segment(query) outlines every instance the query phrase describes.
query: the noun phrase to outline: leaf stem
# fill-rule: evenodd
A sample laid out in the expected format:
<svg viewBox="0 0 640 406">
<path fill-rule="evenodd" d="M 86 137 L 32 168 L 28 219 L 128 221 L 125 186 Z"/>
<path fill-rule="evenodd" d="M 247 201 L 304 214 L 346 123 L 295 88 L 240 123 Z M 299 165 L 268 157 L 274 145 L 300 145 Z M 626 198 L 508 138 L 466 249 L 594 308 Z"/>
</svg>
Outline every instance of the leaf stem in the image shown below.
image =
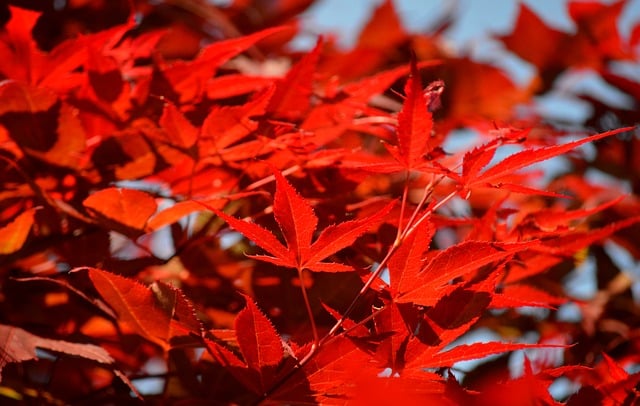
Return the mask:
<svg viewBox="0 0 640 406">
<path fill-rule="evenodd" d="M 435 185 L 432 180 L 429 184 L 424 187 L 423 195 L 420 201 L 414 210 L 410 219 L 407 223 L 407 228 L 403 231 L 406 232 L 414 222 L 419 212 L 422 208 L 426 202 L 428 198 L 432 195 L 433 189 Z M 397 238 L 400 242 L 405 239 L 407 235 L 401 234 Z"/>
<path fill-rule="evenodd" d="M 338 334 L 331 337 L 323 341 L 323 345 L 328 344 L 342 335 L 344 335 L 363 325 L 374 318 L 388 308 L 384 305 L 371 313 L 370 315 L 359 321 L 352 326 L 346 329 Z"/>
<path fill-rule="evenodd" d="M 355 307 L 359 300 L 363 296 L 385 268 L 390 259 L 406 238 L 416 230 L 417 226 L 456 195 L 456 191 L 452 192 L 430 208 L 416 221 L 419 212 L 433 191 L 433 187 L 442 179 L 435 182 L 431 181 L 425 188 L 424 194 L 413 213 L 405 229 L 401 230 L 405 207 L 408 199 L 408 177 L 403 192 L 401 212 L 398 228 L 398 236 L 376 269 L 369 277 L 361 289 L 352 301 L 347 309 L 326 335 L 320 340 L 304 283 L 302 277 L 302 269 L 298 268 L 298 274 L 300 279 L 302 292 L 313 333 L 314 341 L 308 353 L 297 363 L 295 367 L 284 376 L 264 394 L 258 403 L 265 399 L 282 385 L 292 376 L 299 371 L 317 354 L 319 349 L 339 336 L 346 333 L 367 322 L 384 310 L 384 306 L 373 313 L 352 327 L 344 331 L 338 335 L 336 334 Z"/>
<path fill-rule="evenodd" d="M 405 233 L 402 238 L 406 238 L 408 235 L 412 234 L 419 225 L 433 213 L 453 198 L 458 192 L 454 190 L 452 192 L 437 203 L 420 217 L 415 223 L 408 227 Z"/>
<path fill-rule="evenodd" d="M 247 186 L 244 190 L 249 191 L 255 189 L 264 185 L 275 181 L 275 175 L 269 175 L 264 178 L 257 181 Z M 301 169 L 300 165 L 297 164 L 281 171 L 282 175 L 287 176 Z"/>
<path fill-rule="evenodd" d="M 341 319 L 336 322 L 329 332 L 320 342 L 320 346 L 341 327 L 345 320 L 355 307 L 358 301 L 367 291 L 374 281 L 380 274 L 386 265 L 390 258 L 400 245 L 401 244 L 396 240 L 374 272 L 369 277 L 367 281 L 358 293 L 342 316 Z"/>
<path fill-rule="evenodd" d="M 347 309 L 343 314 L 341 319 L 336 322 L 327 335 L 320 342 L 320 346 L 341 327 L 345 320 L 355 307 L 358 301 L 370 287 L 386 266 L 391 257 L 407 237 L 414 232 L 418 225 L 431 215 L 435 211 L 445 204 L 456 195 L 457 191 L 453 191 L 439 202 L 425 212 L 414 224 L 408 225 L 405 231 L 398 240 L 396 240 L 376 269 L 369 277 L 367 281 L 353 300 Z M 426 197 L 431 193 L 425 193 Z M 422 200 L 426 200 L 425 196 Z"/>
<path fill-rule="evenodd" d="M 399 219 L 398 223 L 397 234 L 395 239 L 394 244 L 399 241 L 403 231 L 402 227 L 404 218 L 404 214 L 406 209 L 406 205 L 408 197 L 409 179 L 409 171 L 406 174 L 404 185 L 402 198 L 401 203 Z"/>
<path fill-rule="evenodd" d="M 313 346 L 311 352 L 313 351 L 313 347 L 317 347 L 320 341 L 315 320 L 309 299 L 307 291 L 305 287 L 303 276 L 303 270 L 299 266 L 297 269 L 298 273 L 298 277 L 300 281 L 301 289 L 303 298 L 308 316 L 311 325 L 313 337 Z"/>
<path fill-rule="evenodd" d="M 372 116 L 368 117 L 358 118 L 352 121 L 352 124 L 356 125 L 367 124 L 388 124 L 396 126 L 398 125 L 398 121 L 395 117 L 377 116 Z"/>
</svg>

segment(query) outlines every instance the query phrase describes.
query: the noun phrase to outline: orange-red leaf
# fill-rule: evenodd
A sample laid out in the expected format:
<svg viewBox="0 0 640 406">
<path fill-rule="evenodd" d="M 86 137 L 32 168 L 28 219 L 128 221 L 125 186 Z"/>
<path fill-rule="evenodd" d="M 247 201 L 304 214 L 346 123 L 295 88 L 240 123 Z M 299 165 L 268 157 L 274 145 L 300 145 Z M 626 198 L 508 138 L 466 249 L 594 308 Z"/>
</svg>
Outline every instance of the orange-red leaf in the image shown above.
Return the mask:
<svg viewBox="0 0 640 406">
<path fill-rule="evenodd" d="M 206 83 L 223 63 L 253 46 L 261 40 L 273 34 L 288 30 L 288 27 L 273 27 L 249 35 L 227 40 L 216 42 L 206 47 L 195 60 L 187 62 L 177 61 L 164 67 L 160 74 L 163 78 L 159 80 L 160 86 L 166 86 L 167 82 L 171 85 L 171 90 L 176 94 L 177 98 L 174 102 L 184 103 L 199 99 L 206 90 Z"/>
<path fill-rule="evenodd" d="M 403 66 L 396 68 L 382 71 L 345 85 L 342 90 L 348 95 L 348 103 L 356 104 L 359 103 L 367 103 L 373 96 L 381 94 L 385 91 L 397 80 L 411 71 L 411 66 Z M 419 69 L 443 64 L 438 60 L 431 60 L 429 61 L 421 61 L 416 64 Z"/>
<path fill-rule="evenodd" d="M 149 231 L 155 231 L 161 228 L 174 223 L 186 216 L 205 209 L 204 204 L 209 208 L 221 209 L 225 203 L 231 200 L 235 200 L 241 198 L 250 197 L 262 194 L 262 192 L 245 192 L 241 193 L 227 195 L 201 202 L 190 200 L 179 202 L 168 208 L 158 212 L 150 218 L 146 226 Z"/>
<path fill-rule="evenodd" d="M 174 339 L 201 335 L 202 325 L 196 316 L 192 305 L 178 289 L 160 282 L 156 282 L 149 288 L 134 280 L 95 268 L 86 268 L 89 277 L 94 287 L 106 303 L 115 311 L 119 323 L 134 333 L 167 349 L 171 348 Z"/>
<path fill-rule="evenodd" d="M 464 155 L 462 169 L 462 179 L 472 179 L 476 177 L 484 167 L 489 164 L 494 157 L 498 141 L 499 140 L 492 140 L 491 142 L 477 147 L 469 151 Z"/>
<path fill-rule="evenodd" d="M 196 311 L 192 304 L 181 290 L 173 286 L 156 280 L 149 288 L 153 295 L 156 301 L 162 309 L 171 319 L 167 336 L 171 344 L 171 339 L 182 337 L 187 337 L 194 335 L 201 336 L 203 329 L 202 323 L 196 315 Z"/>
<path fill-rule="evenodd" d="M 273 87 L 255 96 L 249 101 L 243 105 L 237 106 L 214 106 L 209 112 L 202 125 L 201 133 L 201 137 L 198 145 L 202 148 L 206 147 L 210 142 L 212 149 L 222 152 L 225 149 L 235 144 L 247 136 L 258 128 L 258 122 L 251 119 L 255 116 L 262 116 L 265 112 L 274 89 Z"/>
<path fill-rule="evenodd" d="M 13 253 L 21 249 L 28 236 L 34 221 L 35 209 L 31 209 L 22 213 L 15 218 L 8 224 L 0 228 L 0 255 L 5 255 Z"/>
<path fill-rule="evenodd" d="M 87 271 L 94 287 L 107 304 L 116 312 L 119 322 L 135 333 L 168 349 L 167 341 L 169 337 L 170 316 L 159 306 L 151 291 L 146 287 L 136 281 L 108 272 L 93 268 L 88 268 Z"/>
<path fill-rule="evenodd" d="M 172 206 L 159 212 L 148 220 L 147 227 L 150 231 L 155 231 L 176 222 L 182 218 L 205 208 L 200 203 L 193 201 L 185 201 L 183 202 L 179 202 Z M 215 202 L 208 203 L 214 208 Z"/>
<path fill-rule="evenodd" d="M 402 25 L 402 23 L 394 7 L 394 1 L 386 0 L 377 8 L 360 34 L 358 38 L 358 48 L 368 49 L 369 48 L 382 48 L 391 44 L 397 44 L 407 40 L 407 35 Z"/>
<path fill-rule="evenodd" d="M 227 75 L 219 76 L 211 80 L 207 84 L 207 89 L 206 93 L 208 98 L 213 99 L 223 99 L 242 95 L 262 90 L 272 85 L 274 81 L 273 77 L 251 76 L 240 74 L 229 74 Z"/>
<path fill-rule="evenodd" d="M 239 37 L 216 42 L 204 48 L 198 58 L 199 61 L 205 62 L 216 68 L 233 57 L 250 48 L 260 41 L 272 35 L 286 32 L 291 30 L 291 27 L 285 26 L 273 27 L 256 32 L 250 35 Z"/>
<path fill-rule="evenodd" d="M 431 282 L 435 285 L 449 281 L 487 264 L 500 260 L 516 253 L 538 245 L 537 241 L 514 243 L 507 243 L 475 241 L 465 241 L 442 251 L 426 264 L 422 271 L 425 275 L 429 277 Z"/>
<path fill-rule="evenodd" d="M 84 200 L 83 204 L 91 214 L 108 227 L 112 227 L 119 230 L 123 229 L 142 231 L 145 227 L 149 218 L 156 212 L 157 206 L 154 198 L 147 193 L 138 190 L 119 188 L 107 188 L 94 193 Z"/>
<path fill-rule="evenodd" d="M 3 62 L 0 65 L 0 72 L 5 76 L 9 78 L 29 83 L 32 79 L 31 76 L 34 69 L 32 60 L 37 48 L 36 41 L 31 37 L 31 32 L 40 14 L 40 13 L 15 7 L 9 7 L 12 17 L 7 23 L 4 28 L 6 35 L 0 42 L 0 56 Z"/>
<path fill-rule="evenodd" d="M 501 289 L 501 292 L 492 296 L 491 308 L 511 308 L 527 306 L 538 307 L 554 308 L 554 305 L 559 305 L 565 303 L 568 299 L 552 295 L 544 291 L 529 285 L 519 284 L 508 284 Z"/>
<path fill-rule="evenodd" d="M 618 203 L 624 199 L 624 195 L 589 209 L 565 210 L 551 209 L 541 210 L 531 215 L 531 218 L 535 225 L 544 231 L 554 231 L 560 228 L 569 227 L 570 223 L 575 220 L 589 216 L 602 211 Z"/>
<path fill-rule="evenodd" d="M 624 5 L 625 1 L 618 1 L 611 4 L 603 4 L 599 2 L 579 2 L 573 1 L 568 4 L 569 13 L 575 24 L 577 29 L 575 33 L 567 33 L 552 29 L 539 17 L 524 4 L 520 5 L 520 12 L 513 31 L 508 35 L 500 38 L 510 50 L 523 59 L 538 67 L 542 72 L 553 72 L 571 66 L 575 67 L 599 69 L 605 62 L 611 59 L 624 59 L 630 57 L 630 53 L 623 44 L 617 22 Z M 550 50 L 547 44 L 554 44 L 554 48 Z"/>
<path fill-rule="evenodd" d="M 640 216 L 633 217 L 618 221 L 601 228 L 592 230 L 588 232 L 584 231 L 574 231 L 568 232 L 554 238 L 547 239 L 536 249 L 542 252 L 546 252 L 560 255 L 564 255 L 574 253 L 584 248 L 608 238 L 616 232 L 620 230 L 640 222 Z"/>
</svg>

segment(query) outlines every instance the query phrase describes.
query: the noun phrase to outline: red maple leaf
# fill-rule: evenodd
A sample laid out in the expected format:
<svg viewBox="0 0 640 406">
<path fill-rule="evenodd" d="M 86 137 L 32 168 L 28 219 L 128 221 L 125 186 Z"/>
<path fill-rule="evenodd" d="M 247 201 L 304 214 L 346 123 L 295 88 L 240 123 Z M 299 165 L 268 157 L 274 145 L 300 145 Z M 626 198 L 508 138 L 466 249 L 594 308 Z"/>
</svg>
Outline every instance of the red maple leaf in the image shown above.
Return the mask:
<svg viewBox="0 0 640 406">
<path fill-rule="evenodd" d="M 175 339 L 194 336 L 200 337 L 202 326 L 190 302 L 178 289 L 158 281 L 147 287 L 134 280 L 95 268 L 85 268 L 89 278 L 102 298 L 114 311 L 120 324 L 127 329 L 167 350 L 171 348 Z"/>
<path fill-rule="evenodd" d="M 83 204 L 89 213 L 100 223 L 108 227 L 119 230 L 126 235 L 134 235 L 143 233 L 146 224 L 149 219 L 157 210 L 157 205 L 154 198 L 146 192 L 132 189 L 116 188 L 105 188 L 91 195 L 84 200 Z"/>
<path fill-rule="evenodd" d="M 367 218 L 348 221 L 326 227 L 312 243 L 318 220 L 310 204 L 298 194 L 278 170 L 274 170 L 276 182 L 276 189 L 273 208 L 275 218 L 278 223 L 286 243 L 285 247 L 271 232 L 256 224 L 240 220 L 214 208 L 208 207 L 222 218 L 232 227 L 254 242 L 271 255 L 252 255 L 253 258 L 272 263 L 276 265 L 298 269 L 306 269 L 318 272 L 341 272 L 354 270 L 351 266 L 333 262 L 322 262 L 329 256 L 349 246 L 372 226 L 381 220 L 389 213 L 395 202 L 391 203 L 377 213 Z"/>
<path fill-rule="evenodd" d="M 8 325 L 0 324 L 0 374 L 7 363 L 20 362 L 37 359 L 36 349 L 42 349 L 58 353 L 63 353 L 69 355 L 77 356 L 92 360 L 105 364 L 111 364 L 115 361 L 104 348 L 96 345 L 84 343 L 77 343 L 40 337 L 20 328 Z"/>
<path fill-rule="evenodd" d="M 6 255 L 17 251 L 22 248 L 34 223 L 34 219 L 35 209 L 31 209 L 23 212 L 6 225 L 0 227 L 0 255 Z"/>
<path fill-rule="evenodd" d="M 307 112 L 310 106 L 313 82 L 314 75 L 322 47 L 321 38 L 314 49 L 303 57 L 296 65 L 292 67 L 284 78 L 275 84 L 275 90 L 269 102 L 267 110 L 270 113 L 276 118 L 294 121 L 300 120 Z"/>
<path fill-rule="evenodd" d="M 550 28 L 547 24 L 524 4 L 520 4 L 520 12 L 513 31 L 509 34 L 500 38 L 510 50 L 545 73 L 556 74 L 566 67 L 576 67 L 600 69 L 607 60 L 613 58 L 625 59 L 631 56 L 625 48 L 617 27 L 617 20 L 624 6 L 624 2 L 620 1 L 609 4 L 603 4 L 599 2 L 574 2 L 569 3 L 568 11 L 578 29 L 576 33 L 568 33 Z M 549 48 L 547 44 L 554 44 L 554 48 Z"/>
<path fill-rule="evenodd" d="M 566 153 L 582 145 L 607 137 L 632 130 L 631 126 L 601 133 L 563 144 L 524 150 L 509 156 L 493 166 L 481 172 L 482 168 L 490 162 L 494 152 L 495 143 L 491 142 L 473 150 L 465 155 L 463 163 L 463 168 L 461 176 L 451 175 L 459 180 L 462 191 L 468 191 L 473 188 L 484 187 L 497 187 L 523 193 L 529 193 L 548 194 L 548 192 L 540 191 L 517 184 L 510 183 L 509 178 L 513 176 L 514 172 L 532 165 Z"/>
<path fill-rule="evenodd" d="M 235 319 L 235 331 L 234 336 L 244 361 L 240 360 L 235 354 L 214 340 L 206 340 L 211 355 L 219 362 L 228 366 L 235 378 L 256 393 L 262 395 L 268 391 L 279 375 L 284 369 L 276 369 L 285 359 L 285 352 L 282 339 L 268 319 L 249 296 L 243 295 L 246 302 L 245 308 L 239 312 Z"/>
<path fill-rule="evenodd" d="M 273 27 L 253 34 L 217 42 L 205 47 L 193 61 L 176 61 L 167 63 L 161 62 L 159 70 L 155 72 L 153 77 L 148 78 L 151 82 L 151 94 L 160 94 L 167 93 L 166 97 L 170 98 L 177 104 L 183 104 L 201 98 L 207 87 L 206 83 L 212 77 L 223 63 L 253 46 L 258 42 L 274 34 L 288 30 L 288 27 Z M 167 84 L 171 87 L 169 92 L 165 92 Z"/>
<path fill-rule="evenodd" d="M 428 155 L 436 147 L 435 143 L 431 142 L 433 126 L 433 120 L 432 115 L 428 108 L 428 101 L 422 86 L 421 78 L 415 58 L 412 58 L 410 66 L 411 73 L 405 85 L 405 99 L 401 110 L 398 114 L 395 132 L 397 139 L 397 145 L 383 144 L 395 160 L 372 163 L 358 162 L 357 166 L 369 171 L 387 173 L 417 170 L 430 172 L 441 173 L 442 169 L 431 164 L 431 159 Z"/>
<path fill-rule="evenodd" d="M 405 85 L 405 93 L 406 97 L 402 109 L 398 115 L 398 125 L 397 129 L 398 145 L 396 148 L 391 148 L 390 151 L 393 155 L 407 170 L 411 170 L 425 162 L 425 155 L 428 154 L 433 147 L 430 143 L 431 133 L 433 126 L 433 120 L 430 112 L 428 111 L 427 100 L 424 93 L 420 75 L 414 58 L 411 63 L 411 74 Z"/>
</svg>

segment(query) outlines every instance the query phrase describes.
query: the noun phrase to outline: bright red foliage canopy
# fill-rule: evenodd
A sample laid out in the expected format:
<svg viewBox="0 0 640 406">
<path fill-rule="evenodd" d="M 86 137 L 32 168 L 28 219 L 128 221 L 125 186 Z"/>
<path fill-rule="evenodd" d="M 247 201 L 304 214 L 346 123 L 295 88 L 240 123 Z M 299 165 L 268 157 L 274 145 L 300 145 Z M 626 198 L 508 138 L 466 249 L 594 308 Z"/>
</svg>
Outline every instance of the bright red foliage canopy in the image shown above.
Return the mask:
<svg viewBox="0 0 640 406">
<path fill-rule="evenodd" d="M 24 2 L 26 7 L 0 5 L 0 366 L 0 403 L 115 404 L 144 401 L 161 404 L 523 404 L 635 404 L 640 397 L 640 302 L 637 266 L 640 256 L 640 143 L 637 130 L 640 83 L 619 66 L 637 66 L 640 56 L 640 24 L 627 37 L 618 32 L 617 20 L 627 3 L 569 2 L 568 13 L 577 28 L 569 33 L 552 27 L 522 4 L 512 32 L 492 39 L 534 68 L 530 83 L 518 86 L 502 68 L 478 61 L 464 51 L 453 53 L 443 38 L 455 14 L 454 10 L 426 33 L 407 33 L 390 0 L 379 5 L 351 50 L 343 50 L 327 35 L 307 52 L 292 52 L 288 43 L 307 28 L 301 14 L 313 1 L 234 1 L 223 7 L 206 1 L 119 1 Z M 592 108 L 582 121 L 546 115 L 539 101 L 559 92 Z M 626 97 L 617 104 L 570 86 L 586 71 Z M 553 158 L 560 168 L 552 172 L 543 163 Z"/>
</svg>

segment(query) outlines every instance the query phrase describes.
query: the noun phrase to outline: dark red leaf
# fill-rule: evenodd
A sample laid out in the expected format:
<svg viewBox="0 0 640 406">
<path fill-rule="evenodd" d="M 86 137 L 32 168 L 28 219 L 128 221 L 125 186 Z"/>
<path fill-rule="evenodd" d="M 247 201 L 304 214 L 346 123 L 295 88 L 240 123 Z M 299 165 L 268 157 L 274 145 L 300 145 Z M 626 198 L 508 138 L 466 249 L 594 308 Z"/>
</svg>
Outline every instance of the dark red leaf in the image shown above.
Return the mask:
<svg viewBox="0 0 640 406">
<path fill-rule="evenodd" d="M 270 398 L 283 403 L 294 404 L 306 404 L 313 403 L 328 404 L 335 403 L 336 399 L 344 400 L 355 389 L 354 376 L 365 374 L 375 374 L 377 370 L 369 361 L 369 355 L 347 338 L 341 336 L 333 340 L 320 352 L 307 363 L 303 367 L 301 372 L 292 376 L 287 385 L 282 385 Z"/>
<path fill-rule="evenodd" d="M 86 140 L 85 132 L 78 117 L 77 111 L 62 101 L 51 91 L 45 88 L 32 86 L 19 82 L 8 80 L 0 83 L 0 123 L 8 132 L 10 137 L 18 144 L 25 154 L 53 165 L 72 168 L 76 168 L 84 151 Z"/>
<path fill-rule="evenodd" d="M 19 362 L 38 359 L 36 349 L 43 349 L 49 351 L 85 358 L 105 364 L 111 364 L 115 361 L 105 349 L 97 345 L 64 341 L 45 338 L 32 334 L 20 328 L 7 325 L 0 325 L 0 373 L 8 363 Z"/>
<path fill-rule="evenodd" d="M 306 261 L 311 264 L 317 263 L 319 265 L 322 260 L 344 248 L 349 246 L 354 243 L 356 239 L 362 235 L 374 225 L 381 221 L 391 210 L 396 202 L 392 202 L 386 206 L 375 214 L 366 218 L 348 221 L 339 224 L 331 225 L 323 230 L 311 247 L 309 256 Z"/>
<path fill-rule="evenodd" d="M 159 121 L 160 126 L 164 129 L 171 143 L 182 148 L 187 149 L 191 148 L 196 142 L 199 134 L 199 130 L 189 122 L 179 110 L 172 103 L 167 102 L 164 107 L 162 115 Z"/>
<path fill-rule="evenodd" d="M 250 297 L 244 296 L 247 304 L 244 310 L 239 313 L 235 321 L 235 328 L 238 334 L 237 339 L 241 350 L 246 362 L 249 367 L 255 370 L 260 370 L 267 366 L 274 366 L 281 362 L 284 356 L 284 351 L 280 337 L 271 323 L 259 309 Z"/>
</svg>

